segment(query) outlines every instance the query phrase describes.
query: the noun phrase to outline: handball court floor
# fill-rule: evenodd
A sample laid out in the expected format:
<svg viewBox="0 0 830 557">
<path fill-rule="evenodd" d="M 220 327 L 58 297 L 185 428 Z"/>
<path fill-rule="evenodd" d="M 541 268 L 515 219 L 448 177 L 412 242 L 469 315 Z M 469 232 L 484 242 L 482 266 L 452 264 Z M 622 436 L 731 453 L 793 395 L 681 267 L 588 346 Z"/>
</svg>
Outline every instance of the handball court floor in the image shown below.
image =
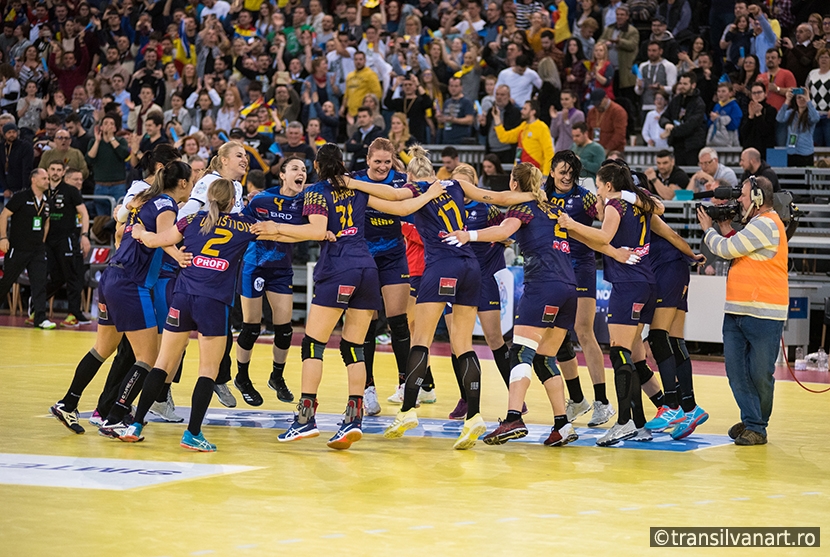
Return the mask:
<svg viewBox="0 0 830 557">
<path fill-rule="evenodd" d="M 408 432 L 403 440 L 384 440 L 379 433 L 398 408 L 385 402 L 396 381 L 392 353 L 377 352 L 376 375 L 383 412 L 379 419 L 367 418 L 364 439 L 343 453 L 328 449 L 325 444 L 345 403 L 346 378 L 337 349 L 327 351 L 319 404 L 321 437 L 288 444 L 278 443 L 275 436 L 287 426 L 295 406 L 278 402 L 266 385 L 270 364 L 270 338 L 256 345 L 250 374 L 266 400 L 261 408 L 248 408 L 234 390 L 240 405 L 230 411 L 213 399 L 204 433 L 219 449 L 213 454 L 191 453 L 178 446 L 185 424 L 149 423 L 142 444 L 128 444 L 103 438 L 83 419 L 86 435 L 74 435 L 48 415 L 48 408 L 65 392 L 76 364 L 95 340 L 89 331 L 43 331 L 22 327 L 22 319 L 2 317 L 0 325 L 0 415 L 0 555 L 7 557 L 53 555 L 143 557 L 306 555 L 640 555 L 649 548 L 649 526 L 827 526 L 830 515 L 829 395 L 810 394 L 790 380 L 778 380 L 768 446 L 735 447 L 725 434 L 739 416 L 720 363 L 695 362 L 697 399 L 712 417 L 685 443 L 658 434 L 650 444 L 624 443 L 620 448 L 598 448 L 593 441 L 607 426 L 593 432 L 587 429 L 587 415 L 575 422 L 581 441 L 559 449 L 541 446 L 553 414 L 538 382 L 529 391 L 527 424 L 536 424 L 527 439 L 492 448 L 480 443 L 471 451 L 451 450 L 460 424 L 445 419 L 457 400 L 457 388 L 447 356 L 434 356 L 438 402 L 419 409 L 424 426 Z M 483 360 L 483 417 L 491 425 L 506 412 L 506 391 L 492 360 Z M 182 382 L 172 388 L 180 413 L 187 414 L 199 350 L 190 343 Z M 669 549 L 668 553 L 796 555 L 804 549 Z M 106 363 L 80 402 L 84 417 L 92 411 L 110 365 Z M 299 393 L 300 349 L 291 349 L 285 378 L 297 397 Z M 826 388 L 827 374 L 800 375 L 812 388 Z M 587 369 L 580 368 L 586 397 L 592 396 Z M 613 377 L 607 369 L 609 395 L 613 395 Z M 447 355 L 445 344 L 434 349 Z"/>
</svg>

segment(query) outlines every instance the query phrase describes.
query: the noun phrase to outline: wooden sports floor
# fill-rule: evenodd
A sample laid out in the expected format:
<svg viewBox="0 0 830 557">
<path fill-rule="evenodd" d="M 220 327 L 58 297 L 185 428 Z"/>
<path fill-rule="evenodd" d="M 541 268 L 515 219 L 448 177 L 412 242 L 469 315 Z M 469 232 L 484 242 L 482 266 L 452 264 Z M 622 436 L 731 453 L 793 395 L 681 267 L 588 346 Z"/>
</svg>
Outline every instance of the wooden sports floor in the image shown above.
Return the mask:
<svg viewBox="0 0 830 557">
<path fill-rule="evenodd" d="M 726 431 L 739 418 L 725 376 L 695 375 L 697 400 L 712 416 L 685 445 L 658 435 L 649 445 L 628 443 L 619 448 L 596 448 L 583 416 L 576 424 L 583 437 L 576 445 L 547 449 L 534 437 L 553 421 L 551 410 L 538 383 L 530 390 L 526 422 L 538 424 L 527 440 L 493 448 L 480 443 L 471 451 L 452 451 L 453 427 L 445 418 L 458 399 L 448 357 L 433 357 L 439 402 L 421 407 L 419 414 L 429 426 L 411 431 L 401 440 L 384 440 L 379 433 L 383 421 L 367 419 L 367 435 L 348 452 L 336 452 L 325 447 L 331 428 L 316 439 L 281 445 L 275 438 L 287 424 L 293 406 L 280 403 L 265 385 L 270 368 L 270 344 L 257 344 L 250 373 L 267 402 L 257 410 L 240 403 L 233 413 L 213 401 L 209 421 L 203 432 L 219 449 L 213 454 L 192 453 L 178 447 L 184 424 L 149 423 L 144 443 L 130 444 L 104 439 L 83 419 L 86 435 L 74 435 L 48 415 L 48 407 L 64 394 L 76 364 L 93 343 L 95 333 L 0 326 L 0 556 L 29 557 L 50 555 L 140 557 L 315 555 L 417 556 L 504 555 L 643 555 L 647 554 L 720 555 L 826 555 L 826 549 L 649 549 L 649 526 L 827 526 L 830 518 L 830 395 L 809 394 L 792 381 L 778 381 L 768 446 L 737 447 L 727 442 Z M 343 410 L 346 379 L 337 350 L 327 351 L 319 411 L 333 419 Z M 483 360 L 483 415 L 490 424 L 505 414 L 506 392 L 492 361 Z M 398 409 L 385 401 L 395 384 L 393 355 L 378 352 L 376 376 L 385 420 Z M 193 342 L 188 350 L 184 379 L 172 389 L 176 402 L 186 412 L 195 378 L 198 349 Z M 139 473 L 134 462 L 113 473 L 111 460 L 118 459 L 184 470 L 170 476 Z M 91 412 L 103 384 L 108 362 L 82 398 L 80 411 Z M 295 395 L 299 395 L 299 349 L 292 349 L 286 378 Z M 201 465 L 211 473 L 187 480 L 191 465 Z M 130 488 L 129 478 L 163 482 Z M 587 370 L 582 369 L 583 389 L 591 396 Z"/>
</svg>

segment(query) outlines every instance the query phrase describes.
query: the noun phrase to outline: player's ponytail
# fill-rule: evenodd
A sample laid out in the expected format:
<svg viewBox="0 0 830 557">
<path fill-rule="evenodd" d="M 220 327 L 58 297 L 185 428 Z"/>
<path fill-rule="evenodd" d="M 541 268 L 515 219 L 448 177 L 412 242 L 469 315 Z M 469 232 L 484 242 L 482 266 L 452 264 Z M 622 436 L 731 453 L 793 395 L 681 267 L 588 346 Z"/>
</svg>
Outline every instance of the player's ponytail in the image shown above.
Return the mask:
<svg viewBox="0 0 830 557">
<path fill-rule="evenodd" d="M 426 180 L 434 177 L 434 169 L 432 163 L 428 157 L 428 152 L 421 146 L 416 144 L 409 148 L 408 154 L 411 159 L 407 165 L 407 169 L 410 179 L 417 180 Z"/>
<path fill-rule="evenodd" d="M 343 159 L 342 152 L 336 144 L 331 143 L 327 143 L 318 150 L 316 157 L 315 164 L 318 175 L 321 180 L 327 180 L 337 189 L 346 189 L 345 181 L 346 169 Z"/>
<path fill-rule="evenodd" d="M 139 205 L 144 203 L 151 199 L 160 195 L 165 192 L 175 190 L 178 186 L 181 180 L 189 181 L 192 174 L 192 170 L 190 165 L 179 160 L 174 160 L 156 172 L 152 186 L 139 194 L 135 198 L 134 204 Z"/>
<path fill-rule="evenodd" d="M 212 232 L 219 220 L 221 212 L 230 212 L 233 207 L 235 200 L 235 185 L 228 179 L 221 178 L 212 182 L 209 187 L 207 192 L 208 206 L 208 215 L 203 219 L 200 230 L 200 234 L 206 235 Z"/>
<path fill-rule="evenodd" d="M 525 192 L 529 192 L 533 194 L 537 202 L 542 203 L 546 202 L 547 198 L 546 194 L 541 188 L 543 176 L 540 170 L 535 166 L 526 162 L 515 165 L 512 171 L 512 179 L 518 183 L 520 191 Z"/>
</svg>

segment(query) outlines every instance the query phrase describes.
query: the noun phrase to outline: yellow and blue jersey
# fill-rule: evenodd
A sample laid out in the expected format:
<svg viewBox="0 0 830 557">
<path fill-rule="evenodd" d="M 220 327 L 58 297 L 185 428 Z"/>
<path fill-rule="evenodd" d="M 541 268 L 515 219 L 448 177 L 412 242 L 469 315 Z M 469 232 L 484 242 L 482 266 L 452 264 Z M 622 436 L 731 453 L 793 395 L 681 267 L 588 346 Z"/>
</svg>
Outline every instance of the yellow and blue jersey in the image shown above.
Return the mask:
<svg viewBox="0 0 830 557">
<path fill-rule="evenodd" d="M 596 203 L 597 199 L 595 194 L 580 186 L 574 186 L 569 192 L 563 193 L 554 192 L 550 197 L 549 202 L 564 209 L 569 216 L 576 221 L 589 227 L 597 217 Z M 571 252 L 571 258 L 576 261 L 595 258 L 594 252 L 584 244 L 570 237 L 569 241 Z"/>
<path fill-rule="evenodd" d="M 505 218 L 517 218 L 522 224 L 516 235 L 517 240 L 524 256 L 524 283 L 556 281 L 576 285 L 576 281 L 571 259 L 569 238 L 566 230 L 560 227 L 558 219 L 563 209 L 556 205 L 534 201 L 514 205 L 509 208 Z"/>
<path fill-rule="evenodd" d="M 472 247 L 468 244 L 461 246 L 452 246 L 442 241 L 448 234 L 455 231 L 464 230 L 466 223 L 466 214 L 463 189 L 457 181 L 448 180 L 442 182 L 446 188 L 446 192 L 439 197 L 432 200 L 416 212 L 414 216 L 415 225 L 422 238 L 425 250 L 425 263 L 429 265 L 431 261 L 442 258 L 475 257 Z M 406 184 L 416 197 L 426 192 L 432 183 L 426 182 L 415 182 Z"/>
<path fill-rule="evenodd" d="M 492 205 L 473 201 L 465 205 L 466 219 L 466 230 L 475 231 L 498 225 L 504 220 L 504 216 L 498 208 Z M 490 276 L 505 268 L 504 247 L 500 242 L 487 243 L 483 242 L 473 242 L 471 246 L 482 270 L 483 276 Z"/>
<path fill-rule="evenodd" d="M 122 269 L 124 277 L 146 288 L 152 288 L 158 280 L 164 257 L 164 251 L 159 248 L 149 248 L 133 238 L 131 233 L 132 227 L 136 224 L 141 224 L 149 232 L 157 233 L 157 217 L 166 212 L 177 213 L 178 207 L 173 198 L 164 193 L 145 202 L 140 209 L 131 211 L 126 224 L 121 244 L 109 264 Z"/>
<path fill-rule="evenodd" d="M 405 255 L 405 245 L 402 234 L 400 217 L 392 215 L 367 207 L 366 211 L 365 230 L 364 234 L 370 253 L 374 256 L 384 255 L 401 257 Z M 406 174 L 391 169 L 386 178 L 381 181 L 372 180 L 369 176 L 367 170 L 361 170 L 353 175 L 354 179 L 364 181 L 379 183 L 398 188 L 403 187 L 407 181 Z"/>
<path fill-rule="evenodd" d="M 257 194 L 241 213 L 258 221 L 272 221 L 279 224 L 303 224 L 303 200 L 305 195 L 301 192 L 293 197 L 288 197 L 279 193 L 280 188 L 276 187 Z M 273 241 L 259 240 L 249 245 L 244 255 L 244 262 L 255 267 L 291 269 L 292 264 L 293 244 Z"/>
<path fill-rule="evenodd" d="M 652 269 L 652 261 L 649 255 L 651 238 L 650 229 L 650 214 L 645 213 L 642 209 L 621 199 L 610 199 L 606 204 L 606 212 L 610 210 L 617 211 L 620 216 L 620 223 L 617 231 L 610 244 L 614 247 L 625 247 L 632 248 L 636 254 L 642 258 L 638 265 L 629 265 L 618 262 L 609 256 L 604 256 L 604 278 L 613 284 L 624 282 L 646 282 L 650 284 L 655 284 L 655 279 Z"/>
</svg>

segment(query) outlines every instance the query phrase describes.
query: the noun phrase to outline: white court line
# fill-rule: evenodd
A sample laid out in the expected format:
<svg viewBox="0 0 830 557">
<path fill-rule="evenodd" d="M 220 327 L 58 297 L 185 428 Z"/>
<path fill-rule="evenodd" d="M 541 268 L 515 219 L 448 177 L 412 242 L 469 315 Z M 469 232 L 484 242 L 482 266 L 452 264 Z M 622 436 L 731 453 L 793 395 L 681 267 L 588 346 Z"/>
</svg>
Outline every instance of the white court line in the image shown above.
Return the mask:
<svg viewBox="0 0 830 557">
<path fill-rule="evenodd" d="M 409 527 L 409 530 L 420 530 L 431 529 L 435 527 L 432 525 L 420 525 L 418 526 L 413 526 Z"/>
<path fill-rule="evenodd" d="M 577 514 L 582 515 L 592 515 L 599 514 L 602 512 L 598 510 L 587 510 L 585 511 L 581 511 Z"/>
<path fill-rule="evenodd" d="M 277 543 L 285 544 L 288 544 L 299 543 L 303 542 L 303 539 L 296 538 L 292 539 L 281 540 Z"/>
<path fill-rule="evenodd" d="M 624 512 L 629 511 L 633 511 L 638 510 L 641 508 L 639 507 L 621 507 L 623 508 L 619 508 L 619 510 Z"/>
<path fill-rule="evenodd" d="M 364 533 L 374 535 L 380 534 L 388 532 L 388 530 L 384 529 L 377 529 L 375 530 L 368 530 L 364 531 Z"/>
<path fill-rule="evenodd" d="M 321 536 L 322 539 L 334 539 L 341 538 L 345 537 L 345 534 L 340 533 L 336 533 L 334 534 L 330 534 Z"/>
</svg>

